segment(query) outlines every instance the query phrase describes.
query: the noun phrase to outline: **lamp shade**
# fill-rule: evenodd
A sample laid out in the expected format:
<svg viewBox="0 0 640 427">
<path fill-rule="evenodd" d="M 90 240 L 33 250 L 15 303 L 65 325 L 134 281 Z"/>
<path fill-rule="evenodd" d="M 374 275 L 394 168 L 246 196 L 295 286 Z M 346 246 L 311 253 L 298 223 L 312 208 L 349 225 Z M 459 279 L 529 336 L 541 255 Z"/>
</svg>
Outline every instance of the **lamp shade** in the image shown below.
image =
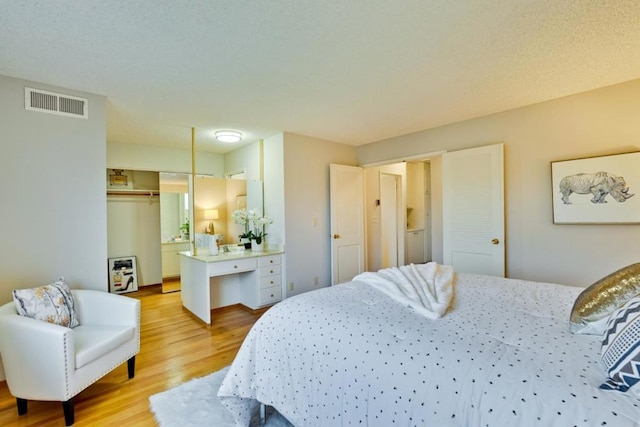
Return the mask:
<svg viewBox="0 0 640 427">
<path fill-rule="evenodd" d="M 216 209 L 208 209 L 204 211 L 204 219 L 207 220 L 214 220 L 219 218 L 219 211 Z"/>
</svg>

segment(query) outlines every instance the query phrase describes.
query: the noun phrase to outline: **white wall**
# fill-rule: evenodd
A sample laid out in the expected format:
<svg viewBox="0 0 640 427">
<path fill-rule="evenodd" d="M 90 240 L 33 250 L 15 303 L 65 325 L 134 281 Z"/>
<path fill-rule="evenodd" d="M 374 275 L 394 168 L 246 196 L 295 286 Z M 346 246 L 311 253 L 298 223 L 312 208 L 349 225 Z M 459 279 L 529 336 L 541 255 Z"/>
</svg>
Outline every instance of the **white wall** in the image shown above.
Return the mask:
<svg viewBox="0 0 640 427">
<path fill-rule="evenodd" d="M 72 288 L 107 290 L 106 200 L 105 189 L 106 156 L 105 149 L 106 134 L 105 101 L 104 97 L 12 78 L 0 76 L 0 128 L 2 132 L 2 153 L 0 157 L 0 211 L 2 240 L 0 246 L 0 303 L 10 302 L 12 289 L 45 285 L 64 275 Z M 24 91 L 25 86 L 88 98 L 89 118 L 85 120 L 25 110 Z"/>
<path fill-rule="evenodd" d="M 191 148 L 180 149 L 140 144 L 128 144 L 107 142 L 107 168 L 113 168 L 150 171 L 168 172 L 191 173 Z M 217 177 L 224 177 L 224 170 L 225 160 L 224 155 L 205 151 L 196 151 L 196 171 L 200 174 L 205 174 Z"/>
<path fill-rule="evenodd" d="M 553 225 L 552 217 L 550 165 L 552 161 L 637 151 L 640 145 L 640 79 L 629 82 L 551 101 L 369 144 L 358 148 L 358 158 L 360 165 L 444 150 L 455 150 L 503 142 L 505 149 L 506 255 L 508 277 L 586 286 L 619 268 L 638 261 L 638 242 L 640 238 L 640 225 Z M 437 232 L 442 223 L 437 212 L 442 200 L 438 192 L 440 167 L 437 160 L 432 163 L 433 228 Z M 441 259 L 441 237 L 434 233 L 433 259 Z"/>
<path fill-rule="evenodd" d="M 241 172 L 242 171 L 246 172 L 246 180 L 262 180 L 262 155 L 261 144 L 259 141 L 237 149 L 225 154 L 224 157 L 224 174 Z"/>
<path fill-rule="evenodd" d="M 289 296 L 321 287 L 330 285 L 331 257 L 329 194 L 329 163 L 335 163 L 356 166 L 356 151 L 355 147 L 345 145 L 294 134 L 284 133 L 284 186 L 286 253 L 287 263 L 286 270 L 287 284 L 294 283 L 294 290 L 286 292 Z M 318 287 L 314 286 L 313 281 L 314 277 L 318 277 Z"/>
<path fill-rule="evenodd" d="M 431 243 L 432 261 L 443 263 L 443 235 L 442 231 L 443 221 L 442 205 L 443 201 L 442 186 L 442 158 L 438 156 L 431 159 L 430 163 L 431 167 L 431 172 L 430 176 L 431 182 Z"/>
<path fill-rule="evenodd" d="M 286 222 L 285 207 L 285 201 L 284 134 L 281 133 L 265 139 L 263 142 L 264 162 L 263 178 L 264 190 L 264 212 L 275 221 L 267 227 L 268 234 L 266 241 L 270 247 L 284 247 L 285 243 L 285 226 Z M 286 269 L 283 274 L 286 279 Z"/>
</svg>

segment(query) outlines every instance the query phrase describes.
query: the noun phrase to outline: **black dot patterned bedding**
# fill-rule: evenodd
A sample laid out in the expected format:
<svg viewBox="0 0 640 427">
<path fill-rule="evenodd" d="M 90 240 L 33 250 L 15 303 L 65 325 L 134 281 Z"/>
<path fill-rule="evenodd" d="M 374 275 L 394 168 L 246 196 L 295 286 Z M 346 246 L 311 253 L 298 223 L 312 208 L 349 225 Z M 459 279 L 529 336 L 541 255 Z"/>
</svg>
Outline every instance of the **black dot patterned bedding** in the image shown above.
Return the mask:
<svg viewBox="0 0 640 427">
<path fill-rule="evenodd" d="M 640 426 L 640 399 L 634 394 L 599 389 L 607 376 L 600 360 L 601 336 L 571 334 L 569 326 L 569 313 L 581 288 L 459 273 L 456 278 L 454 300 L 443 318 L 432 320 L 363 282 L 356 281 L 291 297 L 273 307 L 256 323 L 244 342 L 217 395 L 233 413 L 238 425 L 248 425 L 252 410 L 260 402 L 274 407 L 295 426 L 339 426 L 358 425 L 381 426 Z"/>
</svg>

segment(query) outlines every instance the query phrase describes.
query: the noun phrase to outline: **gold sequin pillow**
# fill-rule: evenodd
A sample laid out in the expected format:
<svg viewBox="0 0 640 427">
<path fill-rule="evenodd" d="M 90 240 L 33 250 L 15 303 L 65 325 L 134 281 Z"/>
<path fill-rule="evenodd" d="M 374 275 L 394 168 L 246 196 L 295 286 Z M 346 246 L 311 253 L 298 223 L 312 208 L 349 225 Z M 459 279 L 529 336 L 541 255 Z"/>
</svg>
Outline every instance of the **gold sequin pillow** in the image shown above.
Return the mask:
<svg viewBox="0 0 640 427">
<path fill-rule="evenodd" d="M 608 318 L 613 312 L 635 296 L 640 294 L 640 262 L 625 267 L 599 280 L 581 292 L 575 301 L 570 316 L 570 325 L 572 333 L 600 335 L 605 331 Z"/>
<path fill-rule="evenodd" d="M 18 314 L 28 317 L 71 328 L 76 327 L 79 323 L 77 319 L 72 294 L 64 278 L 60 278 L 58 281 L 39 287 L 28 289 L 13 290 L 13 297 Z"/>
</svg>

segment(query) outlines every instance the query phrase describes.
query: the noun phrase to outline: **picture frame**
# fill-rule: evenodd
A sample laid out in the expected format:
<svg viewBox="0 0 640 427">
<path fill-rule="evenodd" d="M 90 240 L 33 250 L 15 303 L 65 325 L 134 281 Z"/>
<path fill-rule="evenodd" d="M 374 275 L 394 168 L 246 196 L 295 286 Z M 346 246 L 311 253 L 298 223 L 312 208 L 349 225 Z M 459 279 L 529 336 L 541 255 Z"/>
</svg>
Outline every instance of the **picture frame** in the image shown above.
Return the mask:
<svg viewBox="0 0 640 427">
<path fill-rule="evenodd" d="M 132 189 L 133 185 L 132 172 L 128 170 L 118 169 L 107 169 L 107 189 Z"/>
<path fill-rule="evenodd" d="M 247 206 L 247 196 L 245 195 L 239 195 L 237 196 L 236 197 L 236 210 L 246 210 Z"/>
<path fill-rule="evenodd" d="M 137 261 L 136 256 L 125 256 L 127 257 L 108 258 L 109 292 L 118 294 L 125 293 L 134 292 L 138 290 L 137 265 Z"/>
<path fill-rule="evenodd" d="M 640 195 L 635 194 L 640 191 L 640 152 L 629 153 L 551 162 L 553 224 L 640 224 Z"/>
</svg>

